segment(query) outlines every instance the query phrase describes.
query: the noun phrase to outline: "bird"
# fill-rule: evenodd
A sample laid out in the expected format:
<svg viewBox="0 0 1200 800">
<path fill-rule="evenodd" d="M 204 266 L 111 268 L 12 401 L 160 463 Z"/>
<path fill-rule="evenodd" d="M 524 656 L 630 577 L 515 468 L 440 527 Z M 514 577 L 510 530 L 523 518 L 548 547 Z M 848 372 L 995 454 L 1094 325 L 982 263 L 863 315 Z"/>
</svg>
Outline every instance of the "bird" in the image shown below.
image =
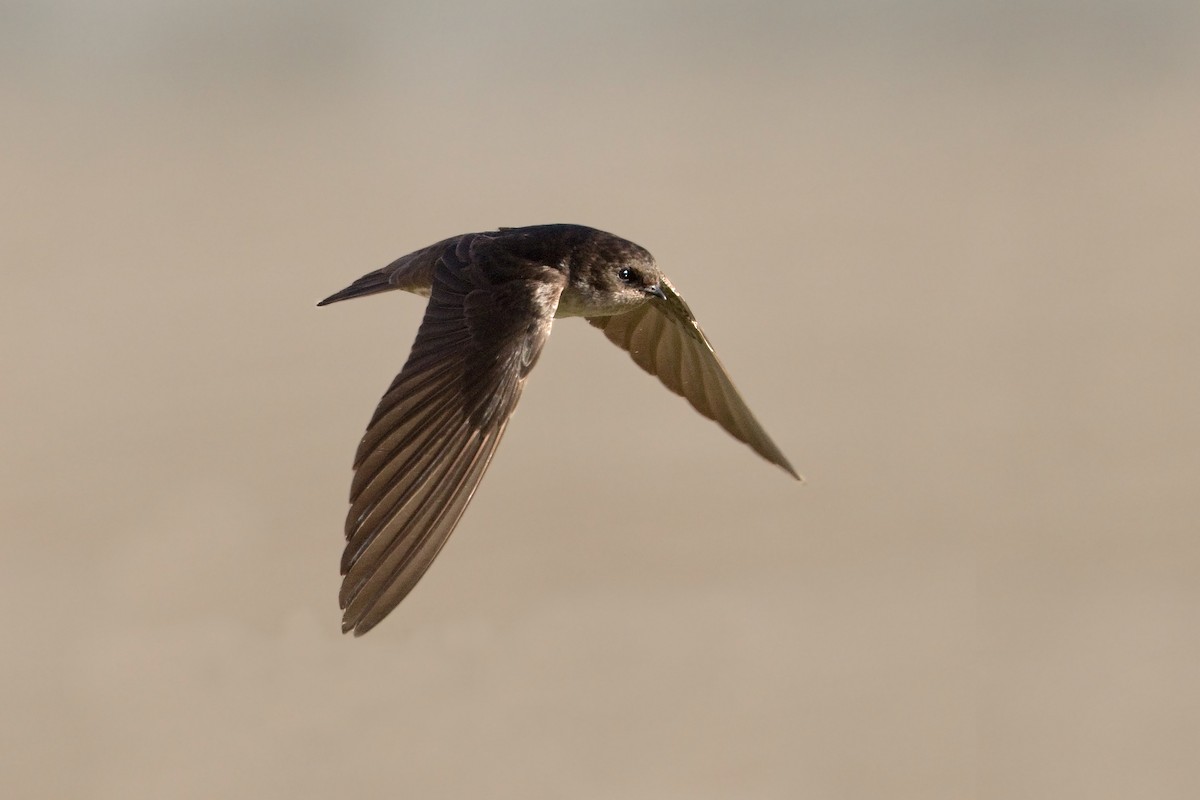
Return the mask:
<svg viewBox="0 0 1200 800">
<path fill-rule="evenodd" d="M 398 289 L 429 298 L 409 357 L 376 408 L 356 452 L 341 567 L 342 631 L 360 636 L 373 628 L 405 598 L 424 574 L 460 520 L 491 460 L 557 317 L 582 317 L 630 355 L 634 362 L 772 464 L 803 480 L 748 409 L 688 306 L 645 248 L 618 236 L 580 224 L 546 224 L 453 236 L 401 257 L 319 302 L 318 306 Z"/>
</svg>

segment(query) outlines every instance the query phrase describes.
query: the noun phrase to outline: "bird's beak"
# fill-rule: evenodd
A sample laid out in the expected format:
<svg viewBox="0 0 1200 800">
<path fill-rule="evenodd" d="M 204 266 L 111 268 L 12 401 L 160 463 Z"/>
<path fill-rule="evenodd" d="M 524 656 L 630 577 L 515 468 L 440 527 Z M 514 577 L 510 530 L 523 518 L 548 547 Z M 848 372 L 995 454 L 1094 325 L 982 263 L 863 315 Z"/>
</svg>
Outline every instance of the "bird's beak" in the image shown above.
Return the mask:
<svg viewBox="0 0 1200 800">
<path fill-rule="evenodd" d="M 645 287 L 643 290 L 645 293 L 652 296 L 665 301 L 667 298 L 665 293 L 660 284 L 655 283 L 653 286 Z"/>
</svg>

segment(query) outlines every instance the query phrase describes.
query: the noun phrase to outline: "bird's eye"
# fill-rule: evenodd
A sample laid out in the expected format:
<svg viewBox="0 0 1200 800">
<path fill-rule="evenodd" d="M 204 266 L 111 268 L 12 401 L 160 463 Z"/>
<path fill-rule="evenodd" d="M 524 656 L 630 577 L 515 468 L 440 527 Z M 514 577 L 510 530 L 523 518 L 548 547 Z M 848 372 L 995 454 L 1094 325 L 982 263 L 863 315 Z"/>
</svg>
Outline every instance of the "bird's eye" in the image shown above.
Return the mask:
<svg viewBox="0 0 1200 800">
<path fill-rule="evenodd" d="M 619 269 L 618 276 L 621 281 L 628 284 L 634 282 L 635 274 L 632 269 L 626 267 Z"/>
</svg>

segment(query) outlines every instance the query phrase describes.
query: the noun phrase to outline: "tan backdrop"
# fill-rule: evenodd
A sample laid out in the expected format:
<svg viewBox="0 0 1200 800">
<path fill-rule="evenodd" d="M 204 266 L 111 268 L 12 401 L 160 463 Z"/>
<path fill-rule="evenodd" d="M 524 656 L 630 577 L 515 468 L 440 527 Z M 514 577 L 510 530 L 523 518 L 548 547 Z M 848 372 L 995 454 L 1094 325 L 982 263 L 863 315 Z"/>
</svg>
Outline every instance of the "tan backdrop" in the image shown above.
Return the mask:
<svg viewBox="0 0 1200 800">
<path fill-rule="evenodd" d="M 719 3 L 406 3 L 388 11 L 342 4 L 47 2 L 6 10 L 0 32 L 2 102 L 0 505 L 5 654 L 0 661 L 0 779 L 10 797 L 948 798 L 1193 798 L 1200 795 L 1200 545 L 1200 223 L 1200 13 L 1189 4 Z M 752 407 L 809 483 L 800 487 L 692 412 L 579 320 L 559 323 L 488 477 L 450 544 L 415 593 L 365 640 L 338 634 L 337 567 L 352 451 L 376 401 L 404 359 L 423 309 L 419 298 L 392 294 L 317 310 L 315 301 L 400 254 L 456 232 L 552 221 L 584 222 L 647 245 L 690 301 Z"/>
</svg>

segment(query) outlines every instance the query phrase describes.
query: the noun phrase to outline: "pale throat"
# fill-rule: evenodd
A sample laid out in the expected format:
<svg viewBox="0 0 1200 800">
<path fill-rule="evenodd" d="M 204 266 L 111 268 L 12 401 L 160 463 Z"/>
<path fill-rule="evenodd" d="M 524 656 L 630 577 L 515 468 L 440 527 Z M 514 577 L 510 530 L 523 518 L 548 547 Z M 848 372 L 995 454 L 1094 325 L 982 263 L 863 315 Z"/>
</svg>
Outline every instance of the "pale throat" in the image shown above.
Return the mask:
<svg viewBox="0 0 1200 800">
<path fill-rule="evenodd" d="M 626 312 L 644 302 L 644 298 L 635 295 L 615 293 L 598 289 L 590 285 L 576 286 L 568 285 L 561 293 L 555 314 L 556 318 L 577 316 L 584 317 L 610 316 Z"/>
</svg>

